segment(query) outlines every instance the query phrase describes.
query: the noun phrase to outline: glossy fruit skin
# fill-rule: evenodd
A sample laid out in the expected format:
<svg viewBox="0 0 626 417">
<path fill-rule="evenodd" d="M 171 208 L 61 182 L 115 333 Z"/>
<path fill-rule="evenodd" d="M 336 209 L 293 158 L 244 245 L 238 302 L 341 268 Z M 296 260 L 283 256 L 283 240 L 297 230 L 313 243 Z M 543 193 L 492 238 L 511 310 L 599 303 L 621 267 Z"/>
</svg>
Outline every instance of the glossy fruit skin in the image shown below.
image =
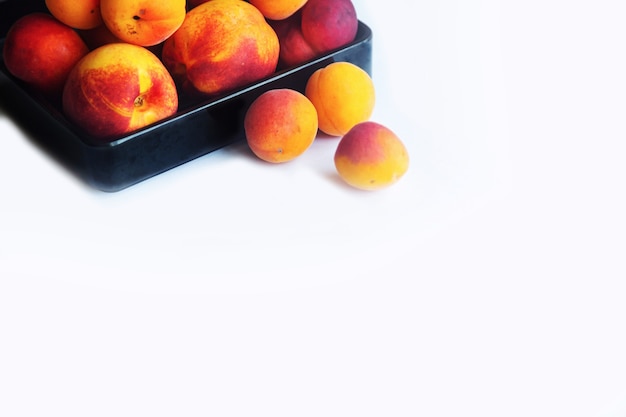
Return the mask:
<svg viewBox="0 0 626 417">
<path fill-rule="evenodd" d="M 386 127 L 376 122 L 368 121 L 356 125 L 345 135 L 341 139 L 335 152 L 334 161 L 339 176 L 348 184 L 356 188 L 369 191 L 382 189 L 390 186 L 395 183 L 407 172 L 409 165 L 409 156 L 406 147 L 396 134 Z"/>
<path fill-rule="evenodd" d="M 259 10 L 249 3 L 241 0 L 212 0 L 197 6 L 189 11 L 183 24 L 163 45 L 162 59 L 166 66 L 184 91 L 194 91 L 207 95 L 220 94 L 255 82 L 274 73 L 277 66 L 279 54 L 279 42 L 276 34 Z"/>
<path fill-rule="evenodd" d="M 351 0 L 309 0 L 302 8 L 301 30 L 305 39 L 312 48 L 318 53 L 324 53 L 347 44 L 355 39 L 358 29 L 358 20 L 355 7 Z"/>
<path fill-rule="evenodd" d="M 98 48 L 86 55 L 74 68 L 68 78 L 63 92 L 62 103 L 64 113 L 70 120 L 99 142 L 109 142 L 117 137 L 153 123 L 176 113 L 178 105 L 178 97 L 176 87 L 172 78 L 157 56 L 143 47 L 126 43 L 111 43 Z"/>
<path fill-rule="evenodd" d="M 186 15 L 186 0 L 169 0 L 160 2 L 148 0 L 101 0 L 100 9 L 104 23 L 114 35 L 122 41 L 142 46 L 153 46 L 161 43 L 171 36 L 182 24 Z"/>
<path fill-rule="evenodd" d="M 304 6 L 307 2 L 307 0 L 249 0 L 250 3 L 259 9 L 264 16 L 268 19 L 275 20 L 282 20 L 289 17 Z"/>
<path fill-rule="evenodd" d="M 54 96 L 60 93 L 71 70 L 78 61 L 88 53 L 88 48 L 82 39 L 73 29 L 62 23 L 52 16 L 45 13 L 31 13 L 17 20 L 10 28 L 5 39 L 3 51 L 3 58 L 8 71 L 14 76 L 46 95 Z"/>
<path fill-rule="evenodd" d="M 76 29 L 86 30 L 95 28 L 103 24 L 102 17 L 100 11 L 100 0 L 44 0 L 48 11 L 60 21 L 69 26 Z"/>
</svg>

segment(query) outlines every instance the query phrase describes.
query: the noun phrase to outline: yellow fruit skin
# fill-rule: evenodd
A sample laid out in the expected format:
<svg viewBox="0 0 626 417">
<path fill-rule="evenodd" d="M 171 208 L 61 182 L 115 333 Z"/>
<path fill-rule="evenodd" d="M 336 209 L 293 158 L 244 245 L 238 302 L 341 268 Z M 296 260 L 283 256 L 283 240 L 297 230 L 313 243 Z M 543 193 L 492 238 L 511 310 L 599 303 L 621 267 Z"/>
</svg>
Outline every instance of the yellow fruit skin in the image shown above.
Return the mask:
<svg viewBox="0 0 626 417">
<path fill-rule="evenodd" d="M 407 149 L 399 138 L 389 128 L 374 122 L 368 121 L 356 125 L 341 139 L 335 152 L 334 161 L 338 174 L 345 182 L 354 187 L 364 190 L 378 190 L 389 186 L 395 183 L 407 172 L 409 165 L 409 157 Z"/>
<path fill-rule="evenodd" d="M 308 0 L 249 0 L 250 3 L 259 9 L 266 18 L 274 20 L 282 20 L 288 18 L 301 8 Z"/>
<path fill-rule="evenodd" d="M 84 0 L 80 1 L 72 0 L 45 0 L 46 7 L 50 13 L 60 21 L 69 26 L 76 29 L 86 30 L 95 28 L 99 26 L 103 23 L 100 11 L 100 0 Z"/>
<path fill-rule="evenodd" d="M 103 21 L 113 35 L 125 42 L 143 46 L 154 46 L 168 39 L 182 24 L 186 15 L 186 0 L 171 0 L 158 2 L 147 0 L 100 0 L 100 10 Z"/>
<path fill-rule="evenodd" d="M 369 120 L 373 111 L 376 99 L 374 84 L 368 73 L 359 67 L 349 62 L 335 62 L 314 72 L 307 82 L 305 93 L 317 109 L 319 121 L 319 128 L 325 133 L 332 136 L 341 136 L 345 134 L 356 124 Z"/>
</svg>

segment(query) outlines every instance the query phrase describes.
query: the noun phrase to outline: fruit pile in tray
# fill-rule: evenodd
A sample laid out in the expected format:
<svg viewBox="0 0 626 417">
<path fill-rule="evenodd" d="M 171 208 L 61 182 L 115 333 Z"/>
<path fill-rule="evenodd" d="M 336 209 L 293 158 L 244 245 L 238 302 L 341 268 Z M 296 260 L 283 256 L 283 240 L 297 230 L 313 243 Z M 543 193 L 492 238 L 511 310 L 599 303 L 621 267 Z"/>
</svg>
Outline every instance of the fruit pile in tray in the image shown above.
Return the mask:
<svg viewBox="0 0 626 417">
<path fill-rule="evenodd" d="M 10 25 L 3 43 L 3 64 L 10 75 L 57 108 L 70 125 L 96 145 L 111 144 L 128 135 L 177 117 L 204 104 L 263 83 L 278 74 L 287 74 L 355 43 L 361 27 L 352 0 L 169 0 L 163 3 L 144 0 L 45 0 L 45 8 L 25 14 Z M 320 132 L 341 138 L 335 157 L 337 172 L 348 184 L 365 189 L 383 188 L 397 181 L 408 170 L 408 152 L 396 135 L 383 125 L 370 121 L 375 102 L 375 87 L 369 73 L 354 62 L 320 61 L 307 72 L 297 88 L 284 83 L 270 84 L 247 99 L 239 121 L 250 149 L 261 159 L 275 163 L 293 160 L 306 151 Z M 179 160 L 157 168 L 153 174 L 185 161 Z"/>
</svg>

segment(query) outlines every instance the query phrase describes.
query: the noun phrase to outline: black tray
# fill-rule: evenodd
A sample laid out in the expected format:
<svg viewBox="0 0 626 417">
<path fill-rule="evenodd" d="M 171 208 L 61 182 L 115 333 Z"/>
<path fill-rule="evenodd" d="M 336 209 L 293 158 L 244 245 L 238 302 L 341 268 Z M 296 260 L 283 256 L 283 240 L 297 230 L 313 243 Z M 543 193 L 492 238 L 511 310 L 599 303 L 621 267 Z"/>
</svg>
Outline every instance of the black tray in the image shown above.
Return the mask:
<svg viewBox="0 0 626 417">
<path fill-rule="evenodd" d="M 99 190 L 112 192 L 120 190 L 225 146 L 245 140 L 243 120 L 248 107 L 259 95 L 268 90 L 278 88 L 290 88 L 303 92 L 308 79 L 314 71 L 336 61 L 351 62 L 371 74 L 372 30 L 361 21 L 354 42 L 296 67 L 280 69 L 271 76 L 253 84 L 219 97 L 190 100 L 181 97 L 178 112 L 173 116 L 119 138 L 108 144 L 94 144 L 75 126 L 65 118 L 58 105 L 31 91 L 21 82 L 9 74 L 0 55 L 0 104 L 16 123 L 27 132 L 29 137 L 63 165 L 89 185 Z M 0 0 L 0 50 L 4 43 L 4 39 L 9 28 L 18 18 L 30 12 L 46 10 L 44 0 Z"/>
</svg>

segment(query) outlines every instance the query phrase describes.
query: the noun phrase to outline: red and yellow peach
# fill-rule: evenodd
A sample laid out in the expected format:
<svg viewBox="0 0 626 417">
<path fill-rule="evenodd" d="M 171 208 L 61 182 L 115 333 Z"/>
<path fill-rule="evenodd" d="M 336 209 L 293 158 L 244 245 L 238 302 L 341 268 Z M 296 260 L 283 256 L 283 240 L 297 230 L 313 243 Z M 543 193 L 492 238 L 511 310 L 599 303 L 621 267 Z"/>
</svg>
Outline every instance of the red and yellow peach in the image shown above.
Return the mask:
<svg viewBox="0 0 626 417">
<path fill-rule="evenodd" d="M 276 70 L 279 54 L 279 42 L 276 34 L 259 10 L 249 3 L 241 0 L 212 0 L 199 5 L 188 12 L 183 24 L 163 45 L 162 60 L 184 90 L 197 91 L 206 94 L 219 94 L 252 83 L 272 74 Z"/>
<path fill-rule="evenodd" d="M 109 141 L 120 135 L 128 133 L 174 114 L 178 106 L 178 96 L 174 81 L 158 57 L 143 47 L 126 43 L 111 43 L 95 49 L 85 56 L 74 68 L 68 78 L 63 92 L 62 101 L 63 110 L 68 119 L 98 140 Z"/>
</svg>

